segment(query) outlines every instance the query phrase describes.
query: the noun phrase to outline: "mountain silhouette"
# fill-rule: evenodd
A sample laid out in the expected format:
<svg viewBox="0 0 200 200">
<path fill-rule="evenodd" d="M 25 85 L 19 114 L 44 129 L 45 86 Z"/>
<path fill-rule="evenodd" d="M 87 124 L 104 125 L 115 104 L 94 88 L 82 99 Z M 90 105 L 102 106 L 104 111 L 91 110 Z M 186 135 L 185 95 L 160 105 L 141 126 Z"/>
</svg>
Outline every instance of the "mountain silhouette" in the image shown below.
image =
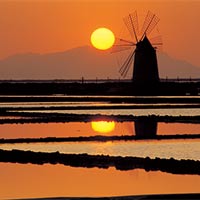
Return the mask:
<svg viewBox="0 0 200 200">
<path fill-rule="evenodd" d="M 92 47 L 88 46 L 82 46 L 62 52 L 51 53 L 47 54 L 39 54 L 33 53 L 19 54 L 8 57 L 5 59 L 0 60 L 0 79 L 80 79 L 83 77 L 86 79 L 117 78 L 117 79 L 121 76 L 118 72 L 120 65 L 119 67 L 117 63 L 116 54 L 112 54 L 108 51 L 103 51 L 97 50 Z M 165 78 L 165 77 L 172 78 L 200 78 L 200 67 L 194 66 L 187 62 L 174 59 L 165 53 L 161 52 L 158 55 L 158 64 L 160 77 Z M 126 78 L 130 78 L 132 73 L 131 74 Z"/>
</svg>

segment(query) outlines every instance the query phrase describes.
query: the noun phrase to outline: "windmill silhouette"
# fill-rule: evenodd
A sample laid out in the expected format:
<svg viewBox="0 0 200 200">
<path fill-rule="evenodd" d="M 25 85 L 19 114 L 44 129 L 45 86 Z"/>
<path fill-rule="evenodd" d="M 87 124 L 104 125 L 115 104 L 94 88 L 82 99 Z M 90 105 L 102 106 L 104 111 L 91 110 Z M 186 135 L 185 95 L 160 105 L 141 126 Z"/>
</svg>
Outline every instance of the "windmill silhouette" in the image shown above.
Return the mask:
<svg viewBox="0 0 200 200">
<path fill-rule="evenodd" d="M 159 21 L 159 18 L 154 14 L 148 11 L 143 24 L 140 32 L 139 28 L 137 12 L 135 11 L 124 18 L 124 22 L 131 37 L 130 40 L 120 38 L 116 38 L 116 41 L 112 49 L 112 53 L 119 52 L 127 50 L 131 50 L 129 54 L 121 66 L 119 70 L 122 77 L 126 77 L 127 74 L 132 65 L 133 69 L 132 81 L 138 83 L 155 82 L 159 82 L 159 77 L 157 61 L 156 50 L 160 44 L 162 45 L 161 37 L 159 36 L 153 38 L 149 40 L 148 38 L 153 29 L 154 29 Z"/>
</svg>

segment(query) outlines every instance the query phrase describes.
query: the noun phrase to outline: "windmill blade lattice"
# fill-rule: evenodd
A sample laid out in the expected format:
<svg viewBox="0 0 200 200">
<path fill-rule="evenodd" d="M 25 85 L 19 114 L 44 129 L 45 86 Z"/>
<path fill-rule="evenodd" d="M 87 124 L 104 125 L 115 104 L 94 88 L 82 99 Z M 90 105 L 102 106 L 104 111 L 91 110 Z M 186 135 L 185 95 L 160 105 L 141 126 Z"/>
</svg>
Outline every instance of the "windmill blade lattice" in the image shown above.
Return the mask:
<svg viewBox="0 0 200 200">
<path fill-rule="evenodd" d="M 111 53 L 116 53 L 121 51 L 130 50 L 133 46 L 137 45 L 135 43 L 129 40 L 127 40 L 120 38 L 116 38 L 115 40 L 115 44 L 113 46 L 111 50 Z"/>
<path fill-rule="evenodd" d="M 151 33 L 159 21 L 159 18 L 154 14 L 149 11 L 148 12 L 144 20 L 144 22 L 141 31 L 139 31 L 138 16 L 136 11 L 123 18 L 124 23 L 130 36 L 130 39 L 116 38 L 115 43 L 111 49 L 111 53 L 116 53 L 124 51 L 130 51 L 124 62 L 123 62 L 119 71 L 122 77 L 126 77 L 127 74 L 129 70 L 133 64 L 134 58 L 138 51 L 140 45 L 141 47 L 141 43 L 144 44 L 143 42 L 144 38 L 149 41 L 146 37 Z M 157 36 L 152 38 L 152 42 L 149 44 L 155 49 L 162 45 L 162 41 L 161 36 Z M 124 53 L 119 53 L 122 54 Z"/>
<path fill-rule="evenodd" d="M 139 28 L 138 21 L 137 12 L 135 11 L 134 13 L 130 14 L 126 17 L 124 18 L 124 22 L 131 36 L 131 38 L 137 42 L 138 42 Z"/>
<path fill-rule="evenodd" d="M 162 37 L 160 36 L 161 35 L 157 36 L 150 38 L 150 40 L 153 46 L 158 45 L 163 45 Z"/>
<path fill-rule="evenodd" d="M 133 46 L 137 45 L 131 41 L 119 38 L 116 38 L 115 43 L 112 48 L 111 51 L 111 53 L 115 53 L 127 50 L 130 50 Z"/>
<path fill-rule="evenodd" d="M 162 38 L 160 35 L 155 37 L 150 38 L 150 39 L 152 46 L 158 50 L 162 50 L 163 40 L 162 42 Z"/>
<path fill-rule="evenodd" d="M 121 67 L 119 71 L 121 75 L 121 76 L 126 77 L 127 74 L 133 62 L 133 58 L 135 51 L 134 51 L 130 53 L 125 61 Z"/>
<path fill-rule="evenodd" d="M 160 19 L 154 14 L 149 11 L 148 12 L 145 18 L 141 32 L 142 37 L 141 37 L 140 41 L 141 40 L 143 39 L 145 35 L 149 35 L 151 32 L 155 27 L 159 21 Z"/>
</svg>

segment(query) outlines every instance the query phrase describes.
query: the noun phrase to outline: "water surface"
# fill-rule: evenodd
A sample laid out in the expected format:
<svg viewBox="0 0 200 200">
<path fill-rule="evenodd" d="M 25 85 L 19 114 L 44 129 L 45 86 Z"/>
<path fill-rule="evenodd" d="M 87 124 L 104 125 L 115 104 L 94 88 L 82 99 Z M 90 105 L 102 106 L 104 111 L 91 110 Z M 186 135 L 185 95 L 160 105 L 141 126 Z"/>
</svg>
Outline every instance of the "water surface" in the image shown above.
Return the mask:
<svg viewBox="0 0 200 200">
<path fill-rule="evenodd" d="M 0 199 L 18 198 L 22 198 L 70 196 L 89 196 L 93 197 L 102 196 L 109 196 L 149 194 L 188 193 L 199 193 L 200 176 L 196 175 L 176 175 L 157 171 L 155 172 L 149 172 L 139 169 L 124 171 L 115 170 L 113 167 L 106 169 L 90 168 L 74 168 L 57 164 L 58 165 L 51 165 L 47 164 L 43 165 L 1 163 L 0 164 L 1 179 L 0 182 Z M 200 160 L 200 139 L 174 140 L 151 140 L 147 139 L 142 141 L 88 142 L 32 143 L 26 144 L 0 144 L 0 149 L 15 149 L 48 152 L 73 153 L 77 154 L 82 153 L 87 153 L 93 155 L 101 154 L 105 155 L 116 156 L 157 157 L 162 158 L 187 159 Z M 116 123 L 115 129 L 108 133 L 104 133 L 93 130 L 90 122 L 86 123 L 82 122 L 71 122 L 67 123 L 52 123 L 18 124 L 0 124 L 0 138 L 29 138 L 52 137 L 72 137 L 102 135 L 136 135 L 140 136 L 151 135 L 200 134 L 200 124 L 166 123 L 156 123 L 150 126 L 151 123 L 141 122 L 137 123 L 131 122 Z M 114 103 L 109 103 L 109 99 L 115 98 L 128 100 L 132 98 L 159 98 L 174 98 L 172 97 L 105 97 L 87 96 L 92 100 L 88 101 L 77 102 L 71 101 L 69 96 L 67 101 L 64 100 L 65 96 L 56 96 L 63 100 L 57 102 L 50 99 L 46 102 L 22 102 L 9 103 L 1 102 L 0 107 L 19 109 L 18 112 L 31 112 L 45 113 L 87 114 L 120 115 L 147 116 L 149 115 L 170 116 L 195 116 L 200 115 L 200 108 L 138 109 L 126 109 L 126 106 L 137 105 L 129 103 L 120 104 Z M 108 107 L 111 105 L 122 106 L 124 109 L 96 109 L 95 106 L 103 106 Z M 93 106 L 91 110 L 72 109 L 81 106 Z M 65 106 L 67 109 L 60 110 L 55 107 Z M 72 96 L 71 98 L 81 99 L 83 96 Z M 24 96 L 29 101 L 28 98 L 37 97 L 41 96 Z M 30 107 L 38 108 L 36 110 L 26 110 Z M 95 98 L 101 98 L 101 101 L 93 101 Z M 54 107 L 54 110 L 48 110 L 49 107 Z M 43 107 L 47 108 L 47 110 L 39 109 Z M 55 96 L 42 96 L 50 98 Z M 136 104 L 140 106 L 144 106 L 144 104 Z M 183 97 L 191 99 L 194 97 Z M 1 97 L 10 97 L 8 96 L 0 96 Z"/>
<path fill-rule="evenodd" d="M 74 168 L 61 165 L 47 165 L 17 164 L 1 163 L 0 166 L 1 175 L 0 186 L 0 199 L 26 198 L 49 197 L 86 197 L 115 196 L 128 195 L 151 194 L 185 193 L 195 193 L 199 192 L 200 176 L 194 175 L 175 175 L 159 172 L 146 172 L 142 170 L 119 171 L 112 168 L 106 169 L 108 170 L 93 168 L 89 169 L 85 168 Z"/>
<path fill-rule="evenodd" d="M 155 109 L 102 109 L 82 110 L 38 110 L 23 110 L 15 111 L 17 110 L 13 111 L 16 112 L 37 113 L 50 113 L 48 114 L 54 113 L 73 114 L 77 114 L 81 115 L 85 114 L 94 115 L 102 114 L 100 115 L 124 115 L 143 116 L 155 115 L 160 116 L 199 116 L 200 114 L 200 108 L 172 108 L 174 109 L 167 108 L 157 109 L 153 108 Z"/>
<path fill-rule="evenodd" d="M 200 124 L 190 123 L 165 123 L 163 122 L 155 123 L 149 127 L 149 123 L 152 124 L 151 121 L 146 120 L 143 122 L 138 121 L 136 122 L 115 122 L 115 127 L 112 131 L 105 133 L 98 131 L 93 130 L 91 122 L 76 122 L 54 123 L 35 123 L 13 124 L 0 124 L 0 138 L 8 139 L 9 138 L 33 138 L 56 137 L 70 137 L 89 136 L 102 135 L 109 136 L 134 135 L 138 134 L 139 135 L 146 134 L 147 136 L 151 134 L 158 135 L 173 135 L 196 134 L 200 134 Z M 139 128 L 136 134 L 136 123 Z"/>
<path fill-rule="evenodd" d="M 33 143 L 25 144 L 27 143 L 19 144 L 0 144 L 0 148 L 6 150 L 18 149 L 19 150 L 30 150 L 36 152 L 54 152 L 59 151 L 60 153 L 79 154 L 86 153 L 92 155 L 98 155 L 121 156 L 125 156 L 144 157 L 157 158 L 155 157 L 162 158 L 173 158 L 179 160 L 183 159 L 200 160 L 200 140 L 180 140 L 160 141 L 156 141 L 152 140 L 150 141 L 137 141 L 115 142 L 62 142 L 56 143 L 58 142 L 50 143 Z"/>
</svg>

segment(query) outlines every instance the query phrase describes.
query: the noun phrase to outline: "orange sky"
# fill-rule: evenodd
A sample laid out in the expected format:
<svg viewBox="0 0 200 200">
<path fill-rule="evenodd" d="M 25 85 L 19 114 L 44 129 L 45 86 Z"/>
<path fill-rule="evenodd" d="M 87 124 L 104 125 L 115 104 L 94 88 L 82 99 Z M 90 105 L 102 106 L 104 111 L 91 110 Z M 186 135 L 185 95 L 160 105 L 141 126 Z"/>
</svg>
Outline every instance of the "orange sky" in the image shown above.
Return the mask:
<svg viewBox="0 0 200 200">
<path fill-rule="evenodd" d="M 162 35 L 164 44 L 163 50 L 176 58 L 183 59 L 193 64 L 200 66 L 199 54 L 200 46 L 200 29 L 197 24 L 200 18 L 200 1 L 184 0 L 181 1 L 173 0 L 142 1 L 130 0 L 46 0 L 0 0 L 0 58 L 4 58 L 10 55 L 29 52 L 40 53 L 44 53 L 62 51 L 76 47 L 90 44 L 90 35 L 93 30 L 102 26 L 110 28 L 116 35 L 120 35 L 123 25 L 122 18 L 132 11 L 136 10 L 140 13 L 144 13 L 149 10 L 157 14 L 160 18 L 159 29 Z"/>
</svg>

